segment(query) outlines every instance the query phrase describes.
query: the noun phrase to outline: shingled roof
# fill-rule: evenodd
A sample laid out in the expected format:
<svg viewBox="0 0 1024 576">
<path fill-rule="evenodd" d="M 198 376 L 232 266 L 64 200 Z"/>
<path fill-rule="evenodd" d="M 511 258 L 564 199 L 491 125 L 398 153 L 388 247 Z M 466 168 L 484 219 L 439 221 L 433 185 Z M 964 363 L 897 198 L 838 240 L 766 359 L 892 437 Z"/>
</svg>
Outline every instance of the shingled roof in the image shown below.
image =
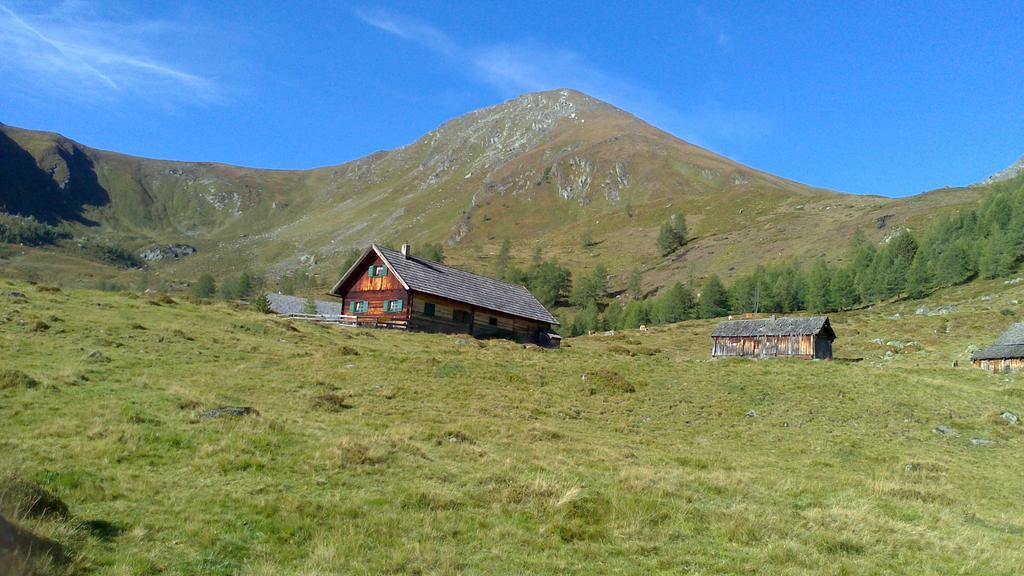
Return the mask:
<svg viewBox="0 0 1024 576">
<path fill-rule="evenodd" d="M 976 352 L 972 355 L 972 359 L 977 360 L 986 360 L 1012 358 L 1024 358 L 1024 323 L 1015 323 L 1010 326 L 996 341 L 992 346 Z"/>
<path fill-rule="evenodd" d="M 377 253 L 406 289 L 437 296 L 491 310 L 555 325 L 560 323 L 524 286 L 507 283 L 454 268 L 411 255 L 407 257 L 398 251 L 388 249 L 374 244 L 368 249 L 335 285 L 331 293 L 336 294 L 342 285 L 357 269 L 362 270 L 357 266 L 372 250 Z"/>
<path fill-rule="evenodd" d="M 836 336 L 830 325 L 828 317 L 824 316 L 814 317 L 788 317 L 746 320 L 739 320 L 722 322 L 715 330 L 711 336 L 716 337 L 745 337 L 768 336 L 810 335 L 820 334 L 823 330 L 828 337 L 834 340 Z"/>
</svg>

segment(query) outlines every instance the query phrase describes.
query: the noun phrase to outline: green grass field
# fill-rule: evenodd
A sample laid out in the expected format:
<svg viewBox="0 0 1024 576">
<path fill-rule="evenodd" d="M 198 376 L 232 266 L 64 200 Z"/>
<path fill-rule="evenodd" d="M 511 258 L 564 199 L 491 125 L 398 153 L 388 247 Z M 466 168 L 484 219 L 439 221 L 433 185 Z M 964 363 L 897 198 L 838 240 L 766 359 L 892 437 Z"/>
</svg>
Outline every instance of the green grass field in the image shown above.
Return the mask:
<svg viewBox="0 0 1024 576">
<path fill-rule="evenodd" d="M 0 497 L 0 515 L 63 551 L 0 552 L 0 570 L 65 574 L 1019 574 L 1024 562 L 1023 424 L 1010 425 L 1000 414 L 1024 415 L 1024 376 L 987 374 L 967 366 L 967 347 L 987 344 L 1013 320 L 1024 297 L 1024 283 L 981 282 L 946 291 L 922 302 L 890 304 L 833 316 L 838 361 L 709 361 L 711 321 L 688 322 L 656 329 L 571 339 L 560 351 L 543 351 L 506 342 L 289 323 L 222 303 L 196 305 L 179 298 L 54 289 L 0 280 L 0 430 L 0 477 L 17 476 L 51 491 L 69 506 L 70 516 L 36 516 L 16 496 Z M 261 415 L 201 420 L 202 411 L 224 405 L 253 406 Z M 913 313 L 919 305 L 956 305 L 957 311 L 940 317 Z"/>
</svg>

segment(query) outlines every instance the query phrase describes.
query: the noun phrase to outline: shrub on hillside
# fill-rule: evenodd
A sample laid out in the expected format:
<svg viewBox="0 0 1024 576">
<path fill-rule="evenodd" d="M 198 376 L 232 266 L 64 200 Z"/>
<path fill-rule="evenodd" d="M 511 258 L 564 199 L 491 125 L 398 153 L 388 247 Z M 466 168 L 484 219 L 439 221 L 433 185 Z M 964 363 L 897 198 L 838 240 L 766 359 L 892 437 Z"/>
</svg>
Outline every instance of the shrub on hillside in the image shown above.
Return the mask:
<svg viewBox="0 0 1024 576">
<path fill-rule="evenodd" d="M 253 302 L 253 306 L 259 313 L 267 314 L 272 312 L 270 300 L 267 294 L 260 294 Z"/>
<path fill-rule="evenodd" d="M 69 234 L 55 227 L 39 222 L 32 217 L 19 216 L 0 212 L 0 243 L 35 245 L 51 244 L 62 238 L 69 238 Z"/>
</svg>

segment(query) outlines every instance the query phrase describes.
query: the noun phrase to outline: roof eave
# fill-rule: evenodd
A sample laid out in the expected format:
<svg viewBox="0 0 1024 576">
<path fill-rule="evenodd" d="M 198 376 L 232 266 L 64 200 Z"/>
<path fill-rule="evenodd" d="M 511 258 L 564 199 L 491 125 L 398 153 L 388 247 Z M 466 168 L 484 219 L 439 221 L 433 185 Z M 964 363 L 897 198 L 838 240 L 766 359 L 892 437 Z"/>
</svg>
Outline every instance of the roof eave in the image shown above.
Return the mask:
<svg viewBox="0 0 1024 576">
<path fill-rule="evenodd" d="M 371 247 L 378 255 L 406 290 L 410 290 L 409 286 L 406 282 L 399 274 L 397 270 L 390 261 L 383 253 L 376 244 L 372 244 Z"/>
<path fill-rule="evenodd" d="M 338 291 L 343 284 L 347 281 L 371 251 L 377 254 L 406 290 L 409 290 L 409 286 L 401 277 L 390 262 L 375 243 L 370 245 L 353 263 L 334 286 L 328 294 L 332 296 L 339 296 Z"/>
</svg>

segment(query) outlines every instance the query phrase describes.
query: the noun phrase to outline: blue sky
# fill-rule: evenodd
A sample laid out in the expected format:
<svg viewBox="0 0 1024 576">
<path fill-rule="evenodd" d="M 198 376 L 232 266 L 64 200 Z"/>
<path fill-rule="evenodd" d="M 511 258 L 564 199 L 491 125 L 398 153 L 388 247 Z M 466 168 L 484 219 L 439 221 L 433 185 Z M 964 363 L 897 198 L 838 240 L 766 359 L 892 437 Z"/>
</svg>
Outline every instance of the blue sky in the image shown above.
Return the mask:
<svg viewBox="0 0 1024 576">
<path fill-rule="evenodd" d="M 969 184 L 1007 166 L 1024 152 L 1024 5 L 1019 2 L 826 3 L 688 2 L 582 3 L 573 2 L 371 3 L 258 2 L 234 4 L 76 1 L 53 3 L 0 0 L 0 123 L 59 132 L 91 146 L 158 158 L 214 161 L 269 168 L 303 168 L 335 164 L 409 143 L 451 117 L 531 91 L 570 86 L 619 106 L 680 137 L 754 167 L 812 185 L 852 192 L 901 196 L 944 186 Z"/>
</svg>

